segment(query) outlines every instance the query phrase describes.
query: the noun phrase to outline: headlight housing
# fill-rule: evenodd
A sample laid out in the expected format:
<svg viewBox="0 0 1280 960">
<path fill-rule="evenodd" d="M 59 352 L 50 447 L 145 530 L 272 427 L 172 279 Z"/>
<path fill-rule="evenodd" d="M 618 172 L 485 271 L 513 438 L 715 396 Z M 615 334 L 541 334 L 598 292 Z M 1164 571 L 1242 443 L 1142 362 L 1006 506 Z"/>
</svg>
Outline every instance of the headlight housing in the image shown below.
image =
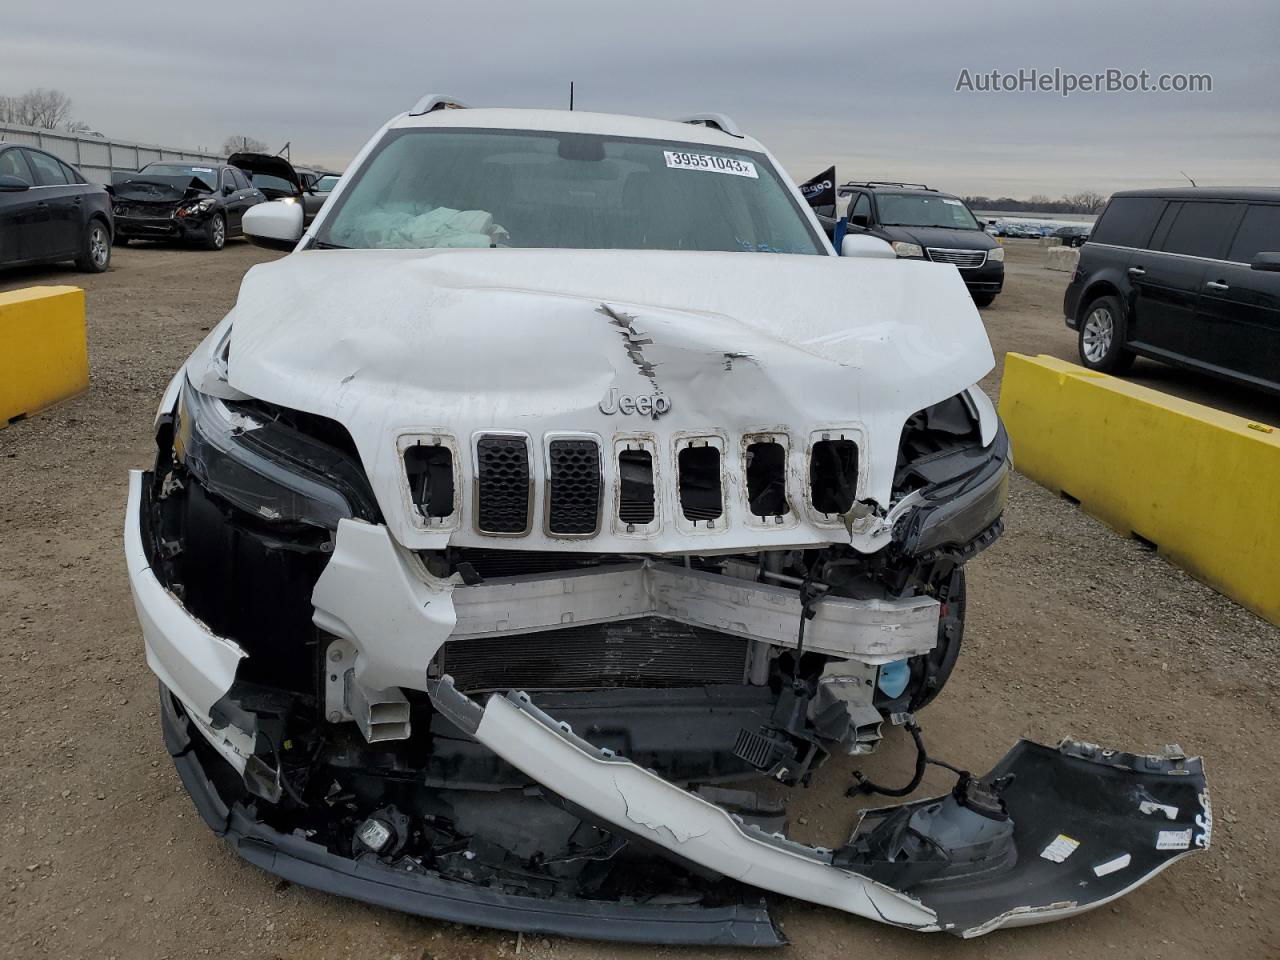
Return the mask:
<svg viewBox="0 0 1280 960">
<path fill-rule="evenodd" d="M 988 251 L 987 256 L 988 261 L 995 262 L 1004 262 L 1005 258 L 1005 249 L 1001 246 L 996 246 L 996 247 Z"/>
<path fill-rule="evenodd" d="M 379 515 L 374 496 L 358 459 L 351 452 L 301 429 L 281 411 L 250 402 L 225 401 L 199 392 L 187 381 L 180 394 L 173 442 L 175 458 L 208 490 L 255 517 L 272 522 L 292 522 L 334 530 L 343 517 L 376 521 Z M 330 431 L 343 429 L 330 421 L 323 421 Z"/>
<path fill-rule="evenodd" d="M 179 206 L 175 214 L 178 218 L 197 216 L 207 213 L 215 204 L 214 199 L 203 199 Z"/>
<path fill-rule="evenodd" d="M 899 241 L 893 241 L 892 247 L 897 256 L 901 258 L 924 258 L 924 253 L 923 248 L 918 244 Z"/>
</svg>

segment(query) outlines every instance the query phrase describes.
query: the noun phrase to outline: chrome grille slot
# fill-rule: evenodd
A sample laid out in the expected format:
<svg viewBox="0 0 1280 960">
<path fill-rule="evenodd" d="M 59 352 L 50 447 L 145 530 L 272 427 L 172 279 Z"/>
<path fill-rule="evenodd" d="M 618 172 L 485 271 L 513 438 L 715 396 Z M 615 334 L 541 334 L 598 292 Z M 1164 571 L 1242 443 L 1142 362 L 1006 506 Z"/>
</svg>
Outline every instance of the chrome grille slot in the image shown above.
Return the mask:
<svg viewBox="0 0 1280 960">
<path fill-rule="evenodd" d="M 595 533 L 599 525 L 602 480 L 599 443 L 591 438 L 556 438 L 548 442 L 548 478 L 547 531 L 556 535 L 587 536 Z"/>
<path fill-rule="evenodd" d="M 751 443 L 746 446 L 745 468 L 748 498 L 751 513 L 757 517 L 782 517 L 790 512 L 786 489 L 786 449 L 782 444 L 772 440 Z"/>
<path fill-rule="evenodd" d="M 934 262 L 954 264 L 961 269 L 974 269 L 985 265 L 988 251 L 944 248 L 926 248 L 929 258 Z"/>
<path fill-rule="evenodd" d="M 404 450 L 403 457 L 413 503 L 425 518 L 443 518 L 452 515 L 455 510 L 454 468 L 452 450 L 442 445 L 417 444 Z"/>
<path fill-rule="evenodd" d="M 715 446 L 695 440 L 680 450 L 678 457 L 678 475 L 680 504 L 683 515 L 688 520 L 696 522 L 705 521 L 710 526 L 723 515 L 723 493 L 721 483 L 721 451 Z"/>
<path fill-rule="evenodd" d="M 835 439 L 825 438 L 814 443 L 811 450 L 810 463 L 811 502 L 818 512 L 830 515 L 842 515 L 850 510 L 856 497 L 858 466 L 858 449 L 854 441 L 843 438 Z"/>
<path fill-rule="evenodd" d="M 619 479 L 618 517 L 624 524 L 642 526 L 653 522 L 656 516 L 654 478 L 654 466 L 652 454 L 647 450 L 636 448 L 627 448 L 618 452 L 617 462 Z"/>
<path fill-rule="evenodd" d="M 528 532 L 530 517 L 531 480 L 527 439 L 523 437 L 495 435 L 480 436 L 476 443 L 476 525 L 481 532 L 502 535 L 520 535 Z"/>
</svg>

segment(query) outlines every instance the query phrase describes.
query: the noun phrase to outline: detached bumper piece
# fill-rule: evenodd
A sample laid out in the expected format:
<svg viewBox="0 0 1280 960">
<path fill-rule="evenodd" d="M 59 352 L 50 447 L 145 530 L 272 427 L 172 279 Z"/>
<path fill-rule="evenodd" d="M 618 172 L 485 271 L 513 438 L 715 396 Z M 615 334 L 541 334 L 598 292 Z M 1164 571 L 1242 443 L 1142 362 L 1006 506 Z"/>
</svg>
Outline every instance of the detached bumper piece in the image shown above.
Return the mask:
<svg viewBox="0 0 1280 960">
<path fill-rule="evenodd" d="M 1213 818 L 1200 758 L 1183 758 L 1175 749 L 1160 757 L 1127 754 L 1069 740 L 1054 748 L 1022 740 L 971 791 L 867 812 L 847 847 L 836 853 L 835 862 L 911 894 L 936 914 L 939 928 L 969 938 L 1000 928 L 1029 925 L 1072 916 L 1102 906 L 1136 888 L 1191 851 L 1209 847 Z M 994 784 L 998 789 L 998 805 L 984 788 Z"/>
<path fill-rule="evenodd" d="M 1067 917 L 1098 907 L 1137 887 L 1188 852 L 1209 847 L 1212 817 L 1201 761 L 1172 751 L 1158 757 L 1122 753 L 1067 740 L 1055 749 L 1021 740 L 986 777 L 962 779 L 953 795 L 867 812 L 847 845 L 836 851 L 802 845 L 748 824 L 727 811 L 607 750 L 596 748 L 538 709 L 524 693 L 491 696 L 483 707 L 458 692 L 446 677 L 429 690 L 434 706 L 452 722 L 581 814 L 662 850 L 678 862 L 762 888 L 901 927 L 973 937 L 995 930 Z"/>
</svg>

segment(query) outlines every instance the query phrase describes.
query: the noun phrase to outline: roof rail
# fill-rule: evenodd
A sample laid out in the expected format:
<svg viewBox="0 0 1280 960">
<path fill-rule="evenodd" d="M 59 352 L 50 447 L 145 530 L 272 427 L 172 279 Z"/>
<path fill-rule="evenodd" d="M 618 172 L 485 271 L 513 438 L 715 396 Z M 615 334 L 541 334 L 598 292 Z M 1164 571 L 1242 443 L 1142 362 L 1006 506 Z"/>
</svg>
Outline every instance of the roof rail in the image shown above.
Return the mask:
<svg viewBox="0 0 1280 960">
<path fill-rule="evenodd" d="M 891 181 L 876 181 L 850 181 L 840 186 L 861 186 L 874 187 L 883 186 L 918 189 L 934 192 L 938 192 L 924 184 L 918 183 L 899 182 Z"/>
<path fill-rule="evenodd" d="M 722 113 L 702 113 L 682 118 L 678 122 L 704 126 L 719 130 L 724 133 L 739 138 L 744 138 L 744 134 L 734 120 Z"/>
<path fill-rule="evenodd" d="M 420 99 L 408 113 L 411 116 L 420 116 L 440 109 L 466 109 L 468 105 L 454 98 L 437 94 L 427 94 Z"/>
</svg>

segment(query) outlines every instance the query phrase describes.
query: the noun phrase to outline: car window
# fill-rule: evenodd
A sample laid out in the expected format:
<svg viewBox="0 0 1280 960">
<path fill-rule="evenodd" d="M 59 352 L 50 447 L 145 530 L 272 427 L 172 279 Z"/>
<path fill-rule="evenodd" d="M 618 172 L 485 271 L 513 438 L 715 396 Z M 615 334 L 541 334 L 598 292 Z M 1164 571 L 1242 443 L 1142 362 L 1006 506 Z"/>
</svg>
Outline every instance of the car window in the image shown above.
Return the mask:
<svg viewBox="0 0 1280 960">
<path fill-rule="evenodd" d="M 59 161 L 67 178 L 68 183 L 77 184 L 83 184 L 87 182 L 84 179 L 75 169 L 65 162 Z"/>
<path fill-rule="evenodd" d="M 359 248 L 498 247 L 601 249 L 699 250 L 824 255 L 826 250 L 798 202 L 796 192 L 785 185 L 767 156 L 733 147 L 588 134 L 535 131 L 439 128 L 392 130 L 358 171 L 317 233 L 317 243 Z"/>
<path fill-rule="evenodd" d="M 237 189 L 250 189 L 252 185 L 245 173 L 237 168 L 229 168 L 234 182 Z"/>
<path fill-rule="evenodd" d="M 864 193 L 858 193 L 856 201 L 850 211 L 850 222 L 855 217 L 865 217 L 865 223 L 870 223 L 871 206 L 869 196 Z"/>
<path fill-rule="evenodd" d="M 34 184 L 34 179 L 22 151 L 15 148 L 0 152 L 0 175 L 7 175 L 17 177 L 29 184 Z"/>
<path fill-rule="evenodd" d="M 335 175 L 328 175 L 320 177 L 317 181 L 314 188 L 315 192 L 331 192 L 337 184 L 339 177 Z"/>
<path fill-rule="evenodd" d="M 42 186 L 67 184 L 68 180 L 61 164 L 58 160 L 51 156 L 38 151 L 27 150 L 26 154 L 35 176 L 36 185 Z"/>
<path fill-rule="evenodd" d="M 1164 252 L 1209 258 L 1222 257 L 1231 230 L 1240 214 L 1240 205 L 1231 203 L 1193 201 L 1184 203 L 1171 224 L 1159 248 Z"/>
<path fill-rule="evenodd" d="M 1166 205 L 1166 201 L 1156 198 L 1125 197 L 1112 199 L 1096 224 L 1090 242 L 1137 248 L 1145 248 L 1151 237 L 1153 229 Z"/>
<path fill-rule="evenodd" d="M 1280 204 L 1249 205 L 1234 239 L 1227 259 L 1243 263 L 1249 263 L 1261 252 L 1280 252 Z"/>
<path fill-rule="evenodd" d="M 233 189 L 237 189 L 235 179 L 231 168 L 224 168 L 222 172 L 222 177 L 221 182 L 223 187 L 230 187 Z"/>
</svg>

